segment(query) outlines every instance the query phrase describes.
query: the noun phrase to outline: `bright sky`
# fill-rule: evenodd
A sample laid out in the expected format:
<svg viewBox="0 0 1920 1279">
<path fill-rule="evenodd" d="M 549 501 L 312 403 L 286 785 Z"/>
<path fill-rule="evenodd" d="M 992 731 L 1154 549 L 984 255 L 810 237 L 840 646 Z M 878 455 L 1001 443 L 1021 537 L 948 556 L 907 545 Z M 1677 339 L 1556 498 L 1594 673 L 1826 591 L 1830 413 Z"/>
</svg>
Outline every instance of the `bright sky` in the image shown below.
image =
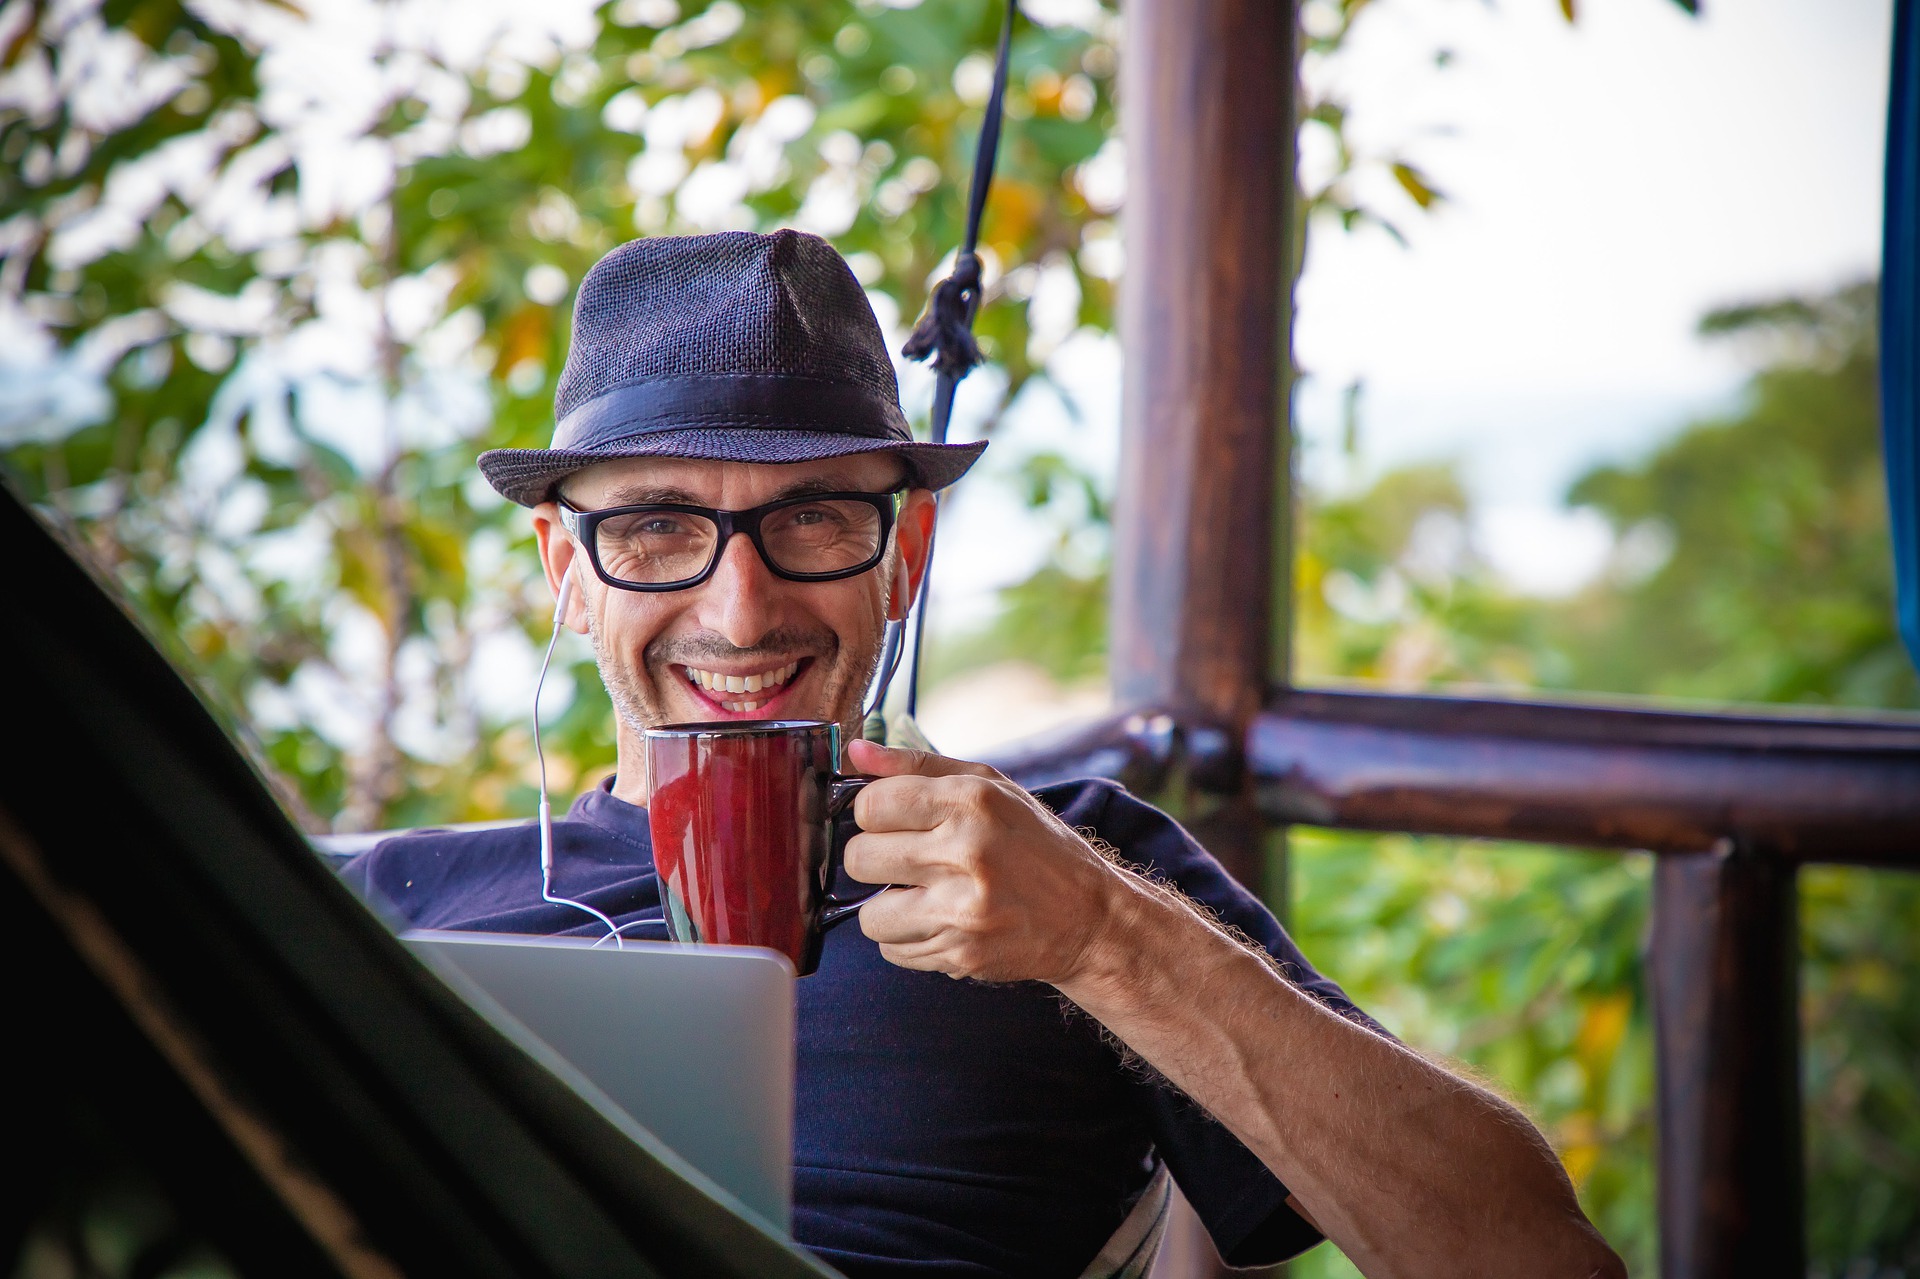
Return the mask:
<svg viewBox="0 0 1920 1279">
<path fill-rule="evenodd" d="M 1545 590 L 1570 585 L 1605 549 L 1599 528 L 1555 510 L 1568 482 L 1595 460 L 1638 455 L 1698 410 L 1723 401 L 1745 372 L 1727 352 L 1699 342 L 1693 327 L 1707 308 L 1870 274 L 1878 263 L 1890 0 L 1707 0 L 1697 20 L 1667 0 L 1585 0 L 1571 29 L 1548 0 L 1505 0 L 1499 5 L 1382 0 L 1358 25 L 1351 54 L 1335 72 L 1363 149 L 1407 148 L 1451 201 L 1434 216 L 1401 218 L 1409 249 L 1380 232 L 1316 235 L 1302 291 L 1298 357 L 1314 375 L 1301 400 L 1309 473 L 1327 484 L 1348 478 L 1339 450 L 1341 389 L 1363 379 L 1361 450 L 1366 472 L 1418 457 L 1460 457 L 1488 517 L 1479 532 L 1483 546 L 1518 582 Z M 1432 66 L 1439 47 L 1455 55 L 1444 71 Z"/>
<path fill-rule="evenodd" d="M 1516 584 L 1540 591 L 1567 590 L 1596 568 L 1608 547 L 1600 521 L 1561 509 L 1565 486 L 1593 461 L 1640 455 L 1696 413 L 1726 402 L 1746 372 L 1728 353 L 1696 340 L 1693 326 L 1707 308 L 1788 290 L 1816 289 L 1873 271 L 1877 258 L 1891 0 L 1705 0 L 1705 17 L 1691 19 L 1669 0 L 1583 0 L 1579 24 L 1568 28 L 1552 0 L 1377 0 L 1330 75 L 1350 105 L 1352 138 L 1364 151 L 1409 153 L 1450 200 L 1424 217 L 1387 180 L 1368 190 L 1408 234 L 1405 249 L 1382 232 L 1317 231 L 1300 296 L 1299 357 L 1311 376 L 1300 397 L 1306 471 L 1320 485 L 1338 488 L 1412 459 L 1460 459 L 1483 512 L 1476 540 Z M 986 616 L 993 586 L 1026 573 L 1047 544 L 990 484 L 963 486 L 941 547 L 939 616 L 950 627 Z M 984 465 L 1007 466 L 1035 447 L 1063 447 L 1109 473 L 1117 450 L 1117 356 L 1097 343 L 1073 342 L 1055 359 L 1055 372 L 1078 389 L 1085 421 L 1073 427 L 1050 401 L 1024 405 L 1011 414 Z M 1358 467 L 1340 454 L 1342 390 L 1364 380 Z M 985 385 L 962 387 L 961 408 L 991 394 Z M 1445 70 L 1433 65 L 1437 49 L 1453 53 Z"/>
</svg>

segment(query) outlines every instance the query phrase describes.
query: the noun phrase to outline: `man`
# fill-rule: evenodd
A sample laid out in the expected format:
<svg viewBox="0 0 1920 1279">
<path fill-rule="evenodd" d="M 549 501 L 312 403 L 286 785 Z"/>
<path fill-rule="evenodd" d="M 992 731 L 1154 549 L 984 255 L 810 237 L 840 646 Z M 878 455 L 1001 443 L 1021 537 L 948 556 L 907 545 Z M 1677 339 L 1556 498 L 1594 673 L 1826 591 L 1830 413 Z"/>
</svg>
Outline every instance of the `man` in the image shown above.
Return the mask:
<svg viewBox="0 0 1920 1279">
<path fill-rule="evenodd" d="M 1027 793 L 984 766 L 853 739 L 847 763 L 879 778 L 859 796 L 844 865 L 852 880 L 900 885 L 863 906 L 858 928 L 829 933 L 818 973 L 799 983 L 795 1238 L 850 1275 L 1087 1274 L 1164 1162 L 1232 1264 L 1270 1264 L 1329 1236 L 1369 1275 L 1614 1276 L 1625 1271 L 1586 1221 L 1550 1148 L 1517 1111 L 1393 1042 L 1308 964 L 1276 922 L 1170 819 L 1108 782 L 1076 782 Z M 529 508 L 550 585 L 573 579 L 564 624 L 589 636 L 616 712 L 618 772 L 555 825 L 554 895 L 589 904 L 623 926 L 661 917 L 648 840 L 641 733 L 651 724 L 736 718 L 817 718 L 857 728 L 888 620 L 903 618 L 928 562 L 937 489 L 961 475 L 984 446 L 913 443 L 875 319 L 847 266 L 823 240 L 787 231 L 638 241 L 611 252 L 582 281 L 552 449 L 490 451 L 480 465 L 498 491 Z M 596 935 L 604 929 L 579 909 L 542 900 L 533 830 L 429 832 L 388 840 L 347 873 L 421 927 Z M 892 527 L 805 580 L 779 536 L 718 536 L 719 514 L 801 510 L 826 520 L 831 505 L 893 512 Z M 682 540 L 672 565 L 648 548 L 667 534 Z M 632 508 L 597 520 L 587 549 L 580 513 Z"/>
</svg>

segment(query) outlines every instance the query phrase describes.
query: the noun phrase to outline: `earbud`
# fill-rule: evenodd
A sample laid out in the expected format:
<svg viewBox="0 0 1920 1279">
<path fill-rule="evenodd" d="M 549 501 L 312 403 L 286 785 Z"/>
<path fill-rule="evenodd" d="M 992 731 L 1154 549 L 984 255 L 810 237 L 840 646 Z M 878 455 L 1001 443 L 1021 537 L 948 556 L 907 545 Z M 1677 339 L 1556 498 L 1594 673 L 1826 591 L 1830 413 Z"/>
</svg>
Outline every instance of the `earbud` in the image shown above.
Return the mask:
<svg viewBox="0 0 1920 1279">
<path fill-rule="evenodd" d="M 563 573 L 557 596 L 553 619 L 553 625 L 557 628 L 564 623 L 565 612 L 571 597 L 573 582 L 571 570 Z"/>
</svg>

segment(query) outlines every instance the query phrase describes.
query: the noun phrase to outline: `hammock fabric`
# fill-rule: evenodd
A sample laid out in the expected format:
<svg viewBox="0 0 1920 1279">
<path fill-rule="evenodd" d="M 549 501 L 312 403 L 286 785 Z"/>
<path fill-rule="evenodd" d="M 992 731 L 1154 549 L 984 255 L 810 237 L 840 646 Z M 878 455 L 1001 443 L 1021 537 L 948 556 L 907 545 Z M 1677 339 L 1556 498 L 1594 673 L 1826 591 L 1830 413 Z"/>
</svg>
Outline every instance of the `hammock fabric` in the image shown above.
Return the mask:
<svg viewBox="0 0 1920 1279">
<path fill-rule="evenodd" d="M 1920 666 L 1920 0 L 1896 0 L 1885 192 L 1885 216 L 1881 290 L 1881 375 L 1883 440 L 1894 548 L 1899 628 L 1911 658 Z"/>
<path fill-rule="evenodd" d="M 54 1168 L 74 1138 L 39 1109 L 47 1090 L 77 1088 L 116 1117 L 114 1140 L 149 1152 L 162 1179 L 199 1206 L 213 1244 L 261 1273 L 382 1279 L 439 1274 L 520 1279 L 686 1276 L 826 1278 L 835 1273 L 766 1226 L 629 1119 L 598 1109 L 549 1072 L 550 1051 L 497 1030 L 423 967 L 319 859 L 200 700 L 119 606 L 8 488 L 0 485 L 0 532 L 21 606 L 0 627 L 0 667 L 10 675 L 8 708 L 18 747 L 0 776 L 0 957 L 9 961 L 10 1065 L 27 1076 L 25 1139 L 11 1141 L 9 1161 L 28 1178 L 0 1215 L 0 1250 L 17 1256 L 25 1225 L 52 1191 L 28 1169 Z M 208 1206 L 202 1187 L 235 1187 L 233 1199 Z M 129 1091 L 156 1104 L 113 1107 Z"/>
</svg>

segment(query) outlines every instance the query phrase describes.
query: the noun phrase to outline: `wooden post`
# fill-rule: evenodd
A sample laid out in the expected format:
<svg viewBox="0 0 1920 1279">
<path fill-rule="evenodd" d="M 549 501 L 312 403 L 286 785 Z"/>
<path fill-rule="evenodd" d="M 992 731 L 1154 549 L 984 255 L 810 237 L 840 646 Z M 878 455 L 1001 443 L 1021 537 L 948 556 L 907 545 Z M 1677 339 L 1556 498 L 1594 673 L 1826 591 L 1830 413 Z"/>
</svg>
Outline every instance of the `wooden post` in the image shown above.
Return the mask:
<svg viewBox="0 0 1920 1279">
<path fill-rule="evenodd" d="M 1126 6 L 1121 122 L 1129 160 L 1121 323 L 1125 350 L 1122 464 L 1117 500 L 1111 664 L 1117 701 L 1197 716 L 1237 735 L 1262 704 L 1270 674 L 1277 573 L 1275 542 L 1286 526 L 1284 384 L 1287 374 L 1293 107 L 1293 5 L 1283 0 L 1138 0 Z"/>
<path fill-rule="evenodd" d="M 1798 1049 L 1797 908 L 1794 865 L 1726 840 L 1711 854 L 1661 857 L 1655 873 L 1650 973 L 1657 1030 L 1659 1150 L 1658 1196 L 1663 1279 L 1730 1279 L 1734 1276 L 1797 1276 L 1805 1274 Z"/>
<path fill-rule="evenodd" d="M 1240 747 L 1276 670 L 1276 604 L 1286 604 L 1288 504 L 1285 387 L 1289 378 L 1295 57 L 1293 0 L 1128 0 L 1121 77 L 1122 126 L 1128 167 L 1121 329 L 1125 350 L 1122 465 L 1116 507 L 1110 661 L 1116 700 L 1122 707 L 1171 711 L 1187 725 L 1183 773 L 1167 800 L 1207 848 L 1241 881 L 1260 891 L 1266 841 Z M 1197 1276 L 1215 1271 L 1215 1259 L 1188 1211 L 1173 1221 L 1158 1276 Z"/>
</svg>

